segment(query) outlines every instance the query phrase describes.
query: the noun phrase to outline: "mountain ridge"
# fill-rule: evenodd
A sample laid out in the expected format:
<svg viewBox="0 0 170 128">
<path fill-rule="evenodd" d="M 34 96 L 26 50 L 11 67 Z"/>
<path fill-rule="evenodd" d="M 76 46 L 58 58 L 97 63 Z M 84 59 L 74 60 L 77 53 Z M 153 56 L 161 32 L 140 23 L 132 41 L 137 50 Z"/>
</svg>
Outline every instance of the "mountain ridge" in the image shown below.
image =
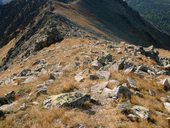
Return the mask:
<svg viewBox="0 0 170 128">
<path fill-rule="evenodd" d="M 15 37 L 17 40 L 14 47 L 10 49 L 7 56 L 3 60 L 2 68 L 4 69 L 9 66 L 14 58 L 19 57 L 27 57 L 35 52 L 44 48 L 63 39 L 68 37 L 67 35 L 71 35 L 69 37 L 75 37 L 90 38 L 91 35 L 93 39 L 94 38 L 104 38 L 107 40 L 115 40 L 119 41 L 124 40 L 130 43 L 138 45 L 147 46 L 154 45 L 155 47 L 159 47 L 167 49 L 170 49 L 169 40 L 170 40 L 170 36 L 162 33 L 149 23 L 142 18 L 139 13 L 135 11 L 127 5 L 127 3 L 120 0 L 114 0 L 110 1 L 102 0 L 100 2 L 93 0 L 73 0 L 69 1 L 61 0 L 28 0 L 15 0 L 4 6 L 0 9 L 0 23 L 2 24 L 0 27 L 0 46 L 2 47 Z M 61 16 L 67 20 L 59 20 L 59 22 L 57 18 L 50 18 L 43 15 L 49 14 L 50 17 Z M 44 21 L 48 21 L 50 24 L 43 22 Z M 3 19 L 5 15 L 7 18 Z M 102 8 L 106 8 L 103 11 Z M 69 28 L 67 24 L 69 22 Z M 62 24 L 63 26 L 59 25 Z M 66 29 L 71 28 L 73 29 Z M 67 21 L 67 23 L 64 22 Z"/>
</svg>

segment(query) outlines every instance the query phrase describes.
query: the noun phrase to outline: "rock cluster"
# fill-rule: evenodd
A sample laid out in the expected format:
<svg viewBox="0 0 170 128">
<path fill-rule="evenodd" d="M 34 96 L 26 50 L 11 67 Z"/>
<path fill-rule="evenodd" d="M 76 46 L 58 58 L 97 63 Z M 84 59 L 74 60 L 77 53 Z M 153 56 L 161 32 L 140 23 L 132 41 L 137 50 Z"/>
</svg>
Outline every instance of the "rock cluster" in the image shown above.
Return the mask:
<svg viewBox="0 0 170 128">
<path fill-rule="evenodd" d="M 35 90 L 28 94 L 27 99 L 30 99 L 31 96 L 35 96 L 34 99 L 39 99 L 43 98 L 43 108 L 48 109 L 57 109 L 62 108 L 73 109 L 77 109 L 81 110 L 86 113 L 95 115 L 95 112 L 99 111 L 102 107 L 106 107 L 108 105 L 113 105 L 118 107 L 116 109 L 126 116 L 130 121 L 135 121 L 140 122 L 146 119 L 148 122 L 152 121 L 152 114 L 155 113 L 160 115 L 166 115 L 166 113 L 170 113 L 170 100 L 165 97 L 158 99 L 165 108 L 164 112 L 160 112 L 153 110 L 148 107 L 139 103 L 138 104 L 133 101 L 135 97 L 143 100 L 146 96 L 150 98 L 151 97 L 157 96 L 159 92 L 156 91 L 151 88 L 147 88 L 147 90 L 141 88 L 141 83 L 138 82 L 138 79 L 146 79 L 151 80 L 158 77 L 157 82 L 160 87 L 161 92 L 165 92 L 166 95 L 170 88 L 169 73 L 170 71 L 166 68 L 161 68 L 164 67 L 160 65 L 161 60 L 158 53 L 153 47 L 146 48 L 130 45 L 126 45 L 125 51 L 128 56 L 124 56 L 119 58 L 113 55 L 107 50 L 103 52 L 97 52 L 81 53 L 82 55 L 86 55 L 86 57 L 81 63 L 78 58 L 75 63 L 64 64 L 66 65 L 62 67 L 62 64 L 54 64 L 50 65 L 44 60 L 39 60 L 33 63 L 33 68 L 26 68 L 17 73 L 5 78 L 1 79 L 0 85 L 4 87 L 11 84 L 19 86 L 29 84 L 45 74 L 47 76 L 47 80 L 35 86 Z M 11 92 L 3 97 L 0 97 L 0 117 L 5 117 L 5 112 L 10 112 L 13 110 L 13 106 L 15 106 L 15 93 Z M 73 71 L 69 77 L 74 80 L 73 86 L 80 86 L 78 87 L 64 90 L 56 93 L 50 94 L 51 89 L 53 84 L 58 88 L 56 82 L 61 83 L 63 79 L 60 79 L 61 77 L 65 79 L 70 71 Z M 18 110 L 25 111 L 31 106 L 38 106 L 40 103 L 36 101 L 32 101 L 28 103 L 23 103 Z M 144 63 L 142 64 L 133 59 L 136 58 L 144 57 L 150 60 L 154 60 L 154 64 L 148 65 Z M 124 75 L 122 81 L 119 77 L 114 78 L 113 76 L 121 75 L 119 74 Z M 113 45 L 107 49 L 109 49 L 120 50 Z M 97 55 L 90 59 L 88 58 L 95 53 Z M 106 45 L 103 43 L 99 43 L 94 45 Z M 20 81 L 20 83 L 16 83 L 16 81 Z M 161 76 L 167 76 L 164 78 Z M 133 54 L 132 57 L 129 55 Z M 66 81 L 64 84 L 68 82 Z M 82 86 L 86 85 L 86 87 Z"/>
</svg>

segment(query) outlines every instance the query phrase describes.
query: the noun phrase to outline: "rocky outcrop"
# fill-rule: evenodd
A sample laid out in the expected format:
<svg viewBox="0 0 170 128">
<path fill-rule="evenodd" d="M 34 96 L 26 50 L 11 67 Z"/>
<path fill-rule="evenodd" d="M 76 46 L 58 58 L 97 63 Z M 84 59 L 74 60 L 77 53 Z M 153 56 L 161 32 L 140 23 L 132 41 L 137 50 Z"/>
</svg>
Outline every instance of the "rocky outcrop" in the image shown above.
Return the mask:
<svg viewBox="0 0 170 128">
<path fill-rule="evenodd" d="M 0 97 L 0 106 L 7 104 L 8 104 L 12 103 L 15 99 L 15 92 L 13 91 L 8 93 L 3 97 Z"/>
<path fill-rule="evenodd" d="M 90 101 L 91 97 L 90 99 L 90 95 L 81 93 L 82 92 L 71 92 L 69 93 L 65 93 L 57 95 L 51 96 L 43 102 L 44 106 L 44 108 L 48 108 L 49 110 L 49 108 L 62 107 L 66 107 L 77 108 L 82 106 L 86 101 Z"/>
</svg>

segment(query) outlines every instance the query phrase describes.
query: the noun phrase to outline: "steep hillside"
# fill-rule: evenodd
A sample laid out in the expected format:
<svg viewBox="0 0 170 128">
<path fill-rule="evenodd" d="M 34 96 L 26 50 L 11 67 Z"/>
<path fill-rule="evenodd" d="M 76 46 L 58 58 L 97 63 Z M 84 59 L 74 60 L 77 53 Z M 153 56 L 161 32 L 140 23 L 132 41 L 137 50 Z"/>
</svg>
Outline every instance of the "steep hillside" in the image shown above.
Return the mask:
<svg viewBox="0 0 170 128">
<path fill-rule="evenodd" d="M 140 12 L 141 15 L 151 22 L 158 28 L 161 30 L 166 32 L 170 34 L 170 1 L 168 0 L 126 0 L 130 6 L 131 6 L 136 9 L 136 10 Z"/>
<path fill-rule="evenodd" d="M 135 44 L 137 44 L 145 46 L 153 44 L 155 46 L 160 47 L 158 46 L 165 47 L 163 48 L 169 47 L 169 37 L 155 29 L 152 25 L 142 19 L 137 12 L 130 8 L 128 6 L 126 3 L 119 0 L 114 0 L 110 1 L 102 0 L 98 2 L 94 0 L 90 1 L 88 0 L 84 0 L 80 2 L 80 8 L 85 10 L 90 14 L 91 14 L 98 20 L 102 23 L 101 26 L 103 26 L 112 32 L 110 33 L 124 39 Z M 95 19 L 91 20 L 94 21 L 94 20 Z"/>
<path fill-rule="evenodd" d="M 2 6 L 0 9 L 0 37 L 1 47 L 7 44 L 11 39 L 16 38 L 16 42 L 14 47 L 10 49 L 7 55 L 3 60 L 2 65 L 2 69 L 6 69 L 11 63 L 14 58 L 18 57 L 23 58 L 28 56 L 54 43 L 59 42 L 65 38 L 71 37 L 94 38 L 103 38 L 111 40 L 124 40 L 137 45 L 147 46 L 152 45 L 163 48 L 170 49 L 169 41 L 170 37 L 156 29 L 150 24 L 140 17 L 140 15 L 126 4 L 126 3 L 120 0 L 114 0 L 110 1 L 102 0 L 99 2 L 95 0 L 73 0 L 69 1 L 61 0 L 15 0 L 6 5 Z"/>
</svg>

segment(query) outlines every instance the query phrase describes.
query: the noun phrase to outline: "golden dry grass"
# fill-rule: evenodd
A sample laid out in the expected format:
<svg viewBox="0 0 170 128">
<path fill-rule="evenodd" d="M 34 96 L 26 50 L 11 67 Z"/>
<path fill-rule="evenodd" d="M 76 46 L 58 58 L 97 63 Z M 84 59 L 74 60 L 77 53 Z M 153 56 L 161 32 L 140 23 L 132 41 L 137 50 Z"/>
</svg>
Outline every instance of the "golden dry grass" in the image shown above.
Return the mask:
<svg viewBox="0 0 170 128">
<path fill-rule="evenodd" d="M 167 128 L 167 122 L 166 118 L 161 116 L 157 116 L 153 111 L 161 111 L 165 112 L 162 104 L 159 97 L 165 97 L 168 93 L 162 90 L 162 86 L 156 82 L 166 76 L 161 76 L 157 78 L 146 78 L 133 74 L 135 73 L 126 74 L 122 71 L 116 72 L 111 72 L 111 79 L 115 79 L 123 83 L 127 83 L 127 78 L 130 77 L 136 80 L 138 87 L 144 95 L 143 99 L 136 95 L 132 96 L 131 103 L 144 106 L 150 109 L 152 113 L 152 117 L 156 122 L 156 124 L 152 124 L 146 121 L 136 122 L 132 122 L 128 119 L 116 109 L 116 104 L 114 103 L 107 106 L 97 106 L 95 115 L 90 115 L 78 109 L 57 109 L 47 110 L 43 109 L 42 104 L 43 100 L 49 95 L 55 95 L 63 92 L 67 92 L 79 89 L 79 90 L 88 89 L 95 84 L 102 82 L 103 80 L 92 81 L 85 75 L 85 80 L 81 83 L 76 82 L 74 79 L 75 74 L 85 69 L 89 69 L 91 74 L 95 73 L 95 70 L 91 68 L 89 64 L 81 66 L 81 64 L 79 68 L 74 68 L 66 69 L 61 77 L 48 87 L 48 95 L 44 95 L 37 98 L 35 95 L 31 95 L 29 99 L 24 99 L 20 98 L 17 108 L 17 110 L 22 103 L 29 103 L 34 101 L 38 101 L 40 105 L 32 105 L 28 107 L 25 111 L 16 111 L 16 113 L 7 115 L 6 119 L 0 122 L 0 128 L 62 128 L 66 125 L 71 128 L 75 128 L 79 124 L 85 125 L 88 128 L 96 128 L 100 126 L 105 126 L 111 128 Z M 78 63 L 86 61 L 88 59 L 87 55 L 91 59 L 95 59 L 99 55 L 105 50 L 112 54 L 115 59 L 118 60 L 125 55 L 124 53 L 120 54 L 116 54 L 116 50 L 107 49 L 107 45 L 94 46 L 95 40 L 76 39 L 74 38 L 72 39 L 66 39 L 59 44 L 56 45 L 54 44 L 47 48 L 45 48 L 27 60 L 21 61 L 18 63 L 14 62 L 14 64 L 10 66 L 8 70 L 0 74 L 0 78 L 3 78 L 12 74 L 17 73 L 26 68 L 34 68 L 33 63 L 38 60 L 43 59 L 47 61 L 49 65 L 58 64 L 64 67 L 68 65 L 76 62 Z M 31 93 L 35 92 L 37 85 L 42 83 L 48 79 L 48 74 L 40 77 L 36 80 L 28 84 L 18 85 L 16 86 L 12 85 L 8 85 L 0 88 L 0 94 L 1 96 L 10 91 L 15 90 L 16 92 L 25 93 L 25 91 Z M 144 63 L 147 65 L 152 65 L 156 62 L 148 60 L 146 57 L 142 56 L 142 60 L 135 56 L 132 60 L 138 63 Z M 152 89 L 157 95 L 153 97 L 148 95 L 148 89 Z M 91 105 L 87 103 L 86 108 L 91 107 Z M 89 51 L 93 51 L 93 53 L 89 55 Z M 4 47 L 1 51 L 4 49 L 8 50 Z M 112 85 L 109 86 L 113 89 Z M 124 47 L 124 45 L 119 47 Z"/>
</svg>

